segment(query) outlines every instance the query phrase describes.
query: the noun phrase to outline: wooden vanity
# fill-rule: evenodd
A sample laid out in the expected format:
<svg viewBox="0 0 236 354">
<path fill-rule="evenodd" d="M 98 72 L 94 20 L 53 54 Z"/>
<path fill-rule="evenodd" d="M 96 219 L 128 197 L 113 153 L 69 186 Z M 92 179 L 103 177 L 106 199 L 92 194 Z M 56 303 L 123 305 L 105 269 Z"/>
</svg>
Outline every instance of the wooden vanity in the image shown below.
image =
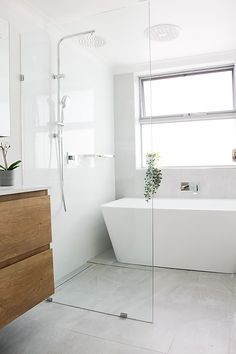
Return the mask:
<svg viewBox="0 0 236 354">
<path fill-rule="evenodd" d="M 0 328 L 9 323 L 39 303 L 46 299 L 54 293 L 53 267 L 52 252 L 50 248 L 51 239 L 51 223 L 50 200 L 47 189 L 29 190 L 25 189 L 13 190 L 4 189 L 0 194 Z"/>
</svg>

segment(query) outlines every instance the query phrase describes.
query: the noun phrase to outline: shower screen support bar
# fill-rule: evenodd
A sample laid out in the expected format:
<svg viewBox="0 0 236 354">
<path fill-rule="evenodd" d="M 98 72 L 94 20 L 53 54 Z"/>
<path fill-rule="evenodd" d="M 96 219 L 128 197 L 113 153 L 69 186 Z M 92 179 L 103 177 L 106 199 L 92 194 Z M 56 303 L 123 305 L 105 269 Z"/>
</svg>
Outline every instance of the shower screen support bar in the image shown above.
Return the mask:
<svg viewBox="0 0 236 354">
<path fill-rule="evenodd" d="M 71 39 L 76 37 L 90 34 L 92 35 L 96 32 L 93 30 L 87 31 L 73 34 L 64 36 L 58 41 L 57 46 L 57 73 L 53 75 L 53 79 L 57 80 L 57 123 L 56 121 L 57 133 L 53 135 L 57 138 L 58 146 L 58 163 L 60 180 L 61 192 L 63 206 L 65 213 L 67 210 L 65 197 L 64 186 L 64 162 L 65 156 L 64 158 L 63 137 L 63 118 L 61 112 L 61 81 L 65 76 L 61 71 L 61 45 L 64 40 Z"/>
</svg>

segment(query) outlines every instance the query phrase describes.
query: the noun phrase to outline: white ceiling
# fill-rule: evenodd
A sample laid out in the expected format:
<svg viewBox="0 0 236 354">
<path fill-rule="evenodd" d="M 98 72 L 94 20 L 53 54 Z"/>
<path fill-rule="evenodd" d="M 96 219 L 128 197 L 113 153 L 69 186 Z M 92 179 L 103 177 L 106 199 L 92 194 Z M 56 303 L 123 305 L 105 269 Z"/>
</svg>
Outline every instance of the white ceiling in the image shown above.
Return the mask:
<svg viewBox="0 0 236 354">
<path fill-rule="evenodd" d="M 144 29 L 149 26 L 148 9 L 148 3 L 134 0 L 32 0 L 23 0 L 42 13 L 53 22 L 60 25 L 65 34 L 83 31 L 89 29 L 95 29 L 98 34 L 103 36 L 107 42 L 106 46 L 96 50 L 97 54 L 114 65 L 124 65 L 148 61 L 148 42 L 143 35 Z M 152 60 L 159 60 L 226 51 L 236 50 L 236 0 L 151 0 L 151 25 L 162 23 L 172 23 L 178 25 L 183 29 L 181 35 L 177 40 L 169 42 L 152 42 Z M 109 10 L 120 8 L 115 11 Z M 94 16 L 91 14 L 99 14 Z"/>
<path fill-rule="evenodd" d="M 52 19 L 54 23 L 62 24 L 76 21 L 85 16 L 112 10 L 117 8 L 124 7 L 134 4 L 138 2 L 138 0 L 22 0 L 27 4 L 43 13 L 46 17 Z"/>
</svg>

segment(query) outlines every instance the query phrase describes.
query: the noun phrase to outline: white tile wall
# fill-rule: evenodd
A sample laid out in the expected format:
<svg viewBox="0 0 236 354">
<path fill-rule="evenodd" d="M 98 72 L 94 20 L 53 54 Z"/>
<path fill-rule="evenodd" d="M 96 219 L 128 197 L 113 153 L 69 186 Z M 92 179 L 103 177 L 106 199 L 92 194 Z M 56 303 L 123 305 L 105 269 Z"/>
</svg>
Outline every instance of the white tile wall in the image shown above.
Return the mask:
<svg viewBox="0 0 236 354">
<path fill-rule="evenodd" d="M 140 169 L 136 169 L 135 158 L 135 123 L 137 120 L 135 109 L 135 90 L 134 83 L 135 77 L 133 73 L 125 74 L 115 75 L 114 84 L 115 110 L 115 145 L 116 163 L 115 167 L 116 173 L 116 198 L 127 197 L 143 197 L 143 184 L 145 171 Z M 236 198 L 236 168 L 219 168 L 179 169 L 175 169 L 167 169 L 163 170 L 163 179 L 158 194 L 161 197 L 182 198 L 192 198 L 194 194 L 180 191 L 180 185 L 181 181 L 194 182 L 200 184 L 200 191 L 194 198 Z"/>
</svg>

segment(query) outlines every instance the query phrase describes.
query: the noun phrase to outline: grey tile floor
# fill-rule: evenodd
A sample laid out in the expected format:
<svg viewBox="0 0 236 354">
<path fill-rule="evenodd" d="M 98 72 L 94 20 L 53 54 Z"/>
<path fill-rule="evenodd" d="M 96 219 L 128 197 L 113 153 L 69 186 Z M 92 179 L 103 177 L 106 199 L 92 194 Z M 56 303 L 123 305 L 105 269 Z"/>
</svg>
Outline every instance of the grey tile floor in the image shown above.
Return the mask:
<svg viewBox="0 0 236 354">
<path fill-rule="evenodd" d="M 69 281 L 65 283 L 56 290 L 56 293 L 53 297 L 53 301 L 59 303 L 111 314 L 118 315 L 121 313 L 127 313 L 129 318 L 152 322 L 152 272 L 148 269 L 141 269 L 113 266 L 114 265 L 91 264 L 90 267 L 76 275 Z"/>
<path fill-rule="evenodd" d="M 132 320 L 126 320 L 115 317 L 62 305 L 54 303 L 42 303 L 0 331 L 0 354 L 7 354 L 104 354 L 152 354 L 236 354 L 236 278 L 232 275 L 165 269 L 156 269 L 155 274 L 155 323 L 151 324 Z M 121 268 L 110 259 L 108 266 Z"/>
</svg>

